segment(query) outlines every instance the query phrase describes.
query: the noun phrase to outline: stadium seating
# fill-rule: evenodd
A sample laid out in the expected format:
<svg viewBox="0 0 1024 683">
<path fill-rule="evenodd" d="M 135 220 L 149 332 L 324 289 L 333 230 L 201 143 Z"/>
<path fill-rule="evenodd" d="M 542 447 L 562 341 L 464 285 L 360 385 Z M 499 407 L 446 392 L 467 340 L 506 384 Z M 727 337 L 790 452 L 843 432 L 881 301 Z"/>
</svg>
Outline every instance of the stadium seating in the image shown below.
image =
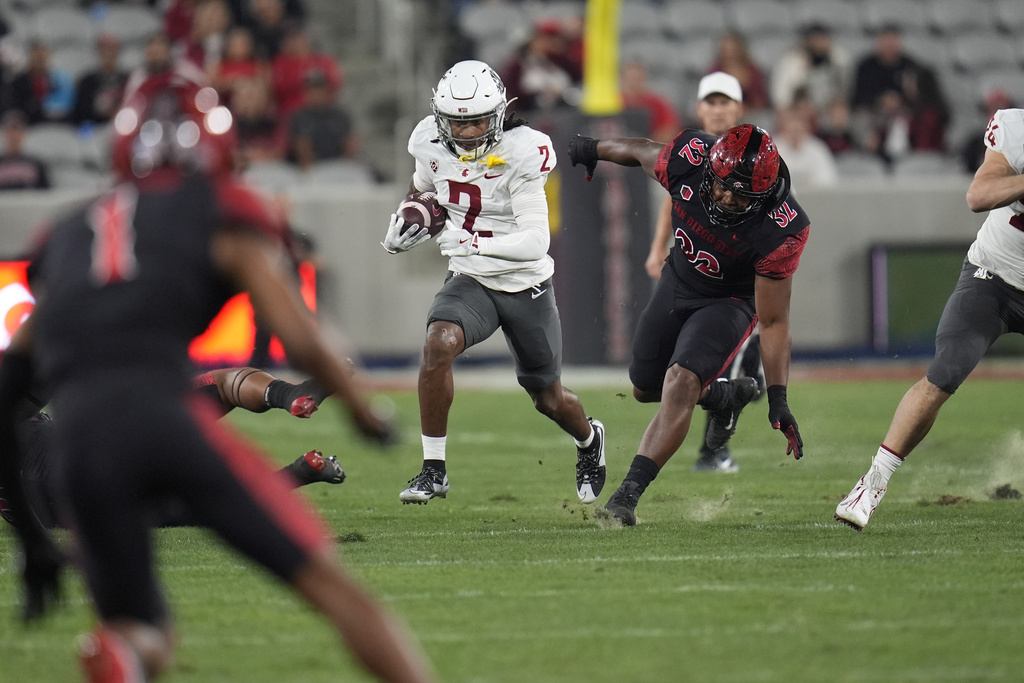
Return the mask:
<svg viewBox="0 0 1024 683">
<path fill-rule="evenodd" d="M 45 123 L 31 126 L 26 133 L 24 144 L 24 150 L 26 154 L 38 157 L 52 166 L 64 164 L 81 165 L 84 157 L 81 143 L 76 129 L 72 125 L 56 123 Z"/>
<path fill-rule="evenodd" d="M 95 35 L 95 28 L 89 14 L 85 11 L 72 7 L 55 6 L 41 8 L 32 14 L 28 27 L 31 38 L 39 39 L 45 43 L 52 49 L 68 45 L 75 45 L 89 47 L 93 46 Z"/>
<path fill-rule="evenodd" d="M 155 32 L 162 28 L 159 16 L 147 8 L 139 6 L 121 5 L 107 5 L 105 13 L 98 22 L 98 29 L 100 33 L 115 35 L 126 46 L 134 45 L 140 46 Z"/>
<path fill-rule="evenodd" d="M 884 163 L 878 156 L 859 152 L 849 152 L 836 157 L 836 167 L 841 178 L 879 178 L 886 176 L 886 168 Z"/>
<path fill-rule="evenodd" d="M 265 162 L 251 165 L 246 171 L 244 177 L 258 187 L 272 193 L 282 192 L 297 186 L 302 181 L 299 171 L 289 163 L 281 161 L 282 162 Z"/>
<path fill-rule="evenodd" d="M 816 23 L 830 27 L 836 33 L 843 33 L 857 31 L 861 31 L 862 23 L 858 5 L 847 0 L 822 0 L 818 2 L 800 2 L 795 5 L 793 13 L 794 25 L 799 28 Z"/>
<path fill-rule="evenodd" d="M 984 2 L 965 2 L 961 0 L 933 0 L 927 5 L 930 13 L 929 20 L 929 25 L 934 32 L 952 36 L 968 32 L 983 31 L 992 27 L 993 19 L 991 6 Z"/>
<path fill-rule="evenodd" d="M 792 41 L 794 21 L 791 15 L 792 3 L 779 0 L 734 0 L 731 4 L 731 14 L 730 25 L 750 38 L 772 34 L 781 34 L 787 36 L 788 40 Z"/>
<path fill-rule="evenodd" d="M 728 26 L 725 7 L 720 3 L 714 3 L 704 0 L 676 0 L 668 3 L 664 9 L 664 18 L 665 30 L 669 35 L 678 37 L 697 36 L 714 36 L 726 30 Z"/>
<path fill-rule="evenodd" d="M 894 164 L 893 173 L 896 177 L 906 177 L 939 176 L 959 173 L 956 161 L 950 159 L 950 157 L 942 153 L 920 151 L 922 152 L 913 152 L 902 158 Z"/>
<path fill-rule="evenodd" d="M 371 171 L 364 163 L 354 160 L 337 160 L 333 161 L 321 161 L 314 165 L 306 172 L 301 181 L 304 186 L 355 186 L 372 184 L 375 180 Z"/>
</svg>

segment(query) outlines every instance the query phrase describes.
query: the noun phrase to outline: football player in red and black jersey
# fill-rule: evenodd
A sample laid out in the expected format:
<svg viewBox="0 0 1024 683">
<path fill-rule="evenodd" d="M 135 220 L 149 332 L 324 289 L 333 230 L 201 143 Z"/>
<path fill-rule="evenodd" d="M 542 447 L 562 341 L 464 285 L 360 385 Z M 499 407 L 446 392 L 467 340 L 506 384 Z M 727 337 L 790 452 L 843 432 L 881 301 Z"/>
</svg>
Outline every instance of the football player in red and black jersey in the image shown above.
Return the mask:
<svg viewBox="0 0 1024 683">
<path fill-rule="evenodd" d="M 223 416 L 237 407 L 251 412 L 262 413 L 273 408 L 282 409 L 299 418 L 309 418 L 326 396 L 326 391 L 312 378 L 299 384 L 289 383 L 255 367 L 213 369 L 193 377 L 192 384 L 194 392 L 211 399 L 217 413 Z M 48 414 L 37 409 L 48 401 L 34 392 L 24 403 L 25 413 L 32 413 L 18 423 L 22 468 L 21 478 L 33 512 L 45 527 L 55 527 L 61 525 L 57 487 L 57 452 L 54 444 L 53 423 Z M 279 471 L 288 473 L 299 487 L 319 482 L 341 485 L 347 476 L 335 456 L 324 457 L 319 450 L 309 450 Z M 190 518 L 177 502 L 169 500 L 166 504 L 154 507 L 152 522 L 154 526 L 179 526 L 191 524 Z M 0 485 L 0 517 L 11 524 L 17 524 L 13 512 L 9 507 L 4 489 Z"/>
<path fill-rule="evenodd" d="M 212 88 L 201 88 L 172 72 L 146 80 L 114 119 L 112 147 L 117 186 L 98 200 L 55 224 L 32 263 L 38 306 L 14 339 L 0 366 L 0 453 L 18 452 L 10 415 L 36 371 L 51 393 L 62 478 L 61 492 L 72 517 L 77 553 L 101 624 L 80 642 L 82 663 L 89 681 L 143 681 L 168 668 L 175 652 L 171 618 L 155 572 L 149 517 L 150 507 L 172 497 L 180 501 L 194 519 L 291 586 L 326 617 L 368 670 L 387 681 L 432 681 L 425 657 L 396 621 L 340 568 L 325 523 L 291 491 L 293 483 L 273 470 L 259 451 L 219 422 L 213 405 L 190 390 L 189 345 L 231 296 L 243 290 L 290 357 L 339 399 L 363 436 L 387 440 L 392 427 L 374 413 L 353 379 L 344 359 L 329 351 L 287 272 L 285 228 L 257 195 L 232 176 L 234 149 L 231 116 Z M 59 590 L 60 552 L 41 525 L 33 524 L 18 478 L 18 457 L 0 458 L 0 476 L 20 523 L 15 527 L 24 553 L 25 617 L 39 617 Z"/>
<path fill-rule="evenodd" d="M 637 401 L 662 403 L 643 436 L 628 474 L 605 508 L 625 525 L 635 525 L 638 499 L 687 436 L 695 404 L 707 409 L 719 432 L 730 433 L 740 410 L 761 392 L 755 378 L 718 379 L 758 322 L 769 405 L 769 422 L 787 436 L 789 452 L 799 459 L 803 453 L 802 439 L 786 398 L 791 344 L 789 317 L 792 279 L 808 236 L 809 218 L 791 194 L 788 173 L 768 132 L 746 123 L 726 131 L 720 138 L 692 129 L 683 130 L 669 146 L 643 138 L 594 139 L 578 135 L 571 140 L 569 152 L 572 165 L 583 164 L 590 179 L 600 159 L 626 166 L 640 166 L 666 189 L 673 199 L 672 227 L 675 240 L 668 265 L 637 325 L 629 373 Z"/>
</svg>

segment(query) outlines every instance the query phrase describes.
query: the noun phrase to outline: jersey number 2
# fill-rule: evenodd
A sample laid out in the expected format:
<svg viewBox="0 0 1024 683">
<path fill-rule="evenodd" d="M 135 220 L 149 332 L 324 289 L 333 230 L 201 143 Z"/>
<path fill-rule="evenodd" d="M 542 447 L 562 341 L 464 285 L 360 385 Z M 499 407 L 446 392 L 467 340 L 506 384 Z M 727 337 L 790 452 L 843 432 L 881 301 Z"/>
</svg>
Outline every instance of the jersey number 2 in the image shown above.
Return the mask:
<svg viewBox="0 0 1024 683">
<path fill-rule="evenodd" d="M 450 199 L 452 203 L 461 205 L 461 197 L 465 194 L 468 198 L 469 204 L 462 227 L 466 231 L 478 234 L 482 237 L 489 237 L 493 235 L 492 231 L 486 230 L 478 231 L 474 230 L 475 222 L 482 209 L 482 193 L 478 186 L 471 184 L 448 180 Z"/>
</svg>

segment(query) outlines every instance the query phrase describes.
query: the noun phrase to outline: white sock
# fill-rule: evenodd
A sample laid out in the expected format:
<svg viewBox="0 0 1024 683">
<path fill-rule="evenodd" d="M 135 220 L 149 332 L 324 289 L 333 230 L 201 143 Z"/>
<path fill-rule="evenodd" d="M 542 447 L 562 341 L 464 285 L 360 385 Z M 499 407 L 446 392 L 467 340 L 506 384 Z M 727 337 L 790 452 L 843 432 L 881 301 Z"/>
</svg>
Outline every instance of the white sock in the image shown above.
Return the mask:
<svg viewBox="0 0 1024 683">
<path fill-rule="evenodd" d="M 436 460 L 445 461 L 446 457 L 446 436 L 436 437 L 430 437 L 425 435 L 421 435 L 424 460 Z"/>
<path fill-rule="evenodd" d="M 872 461 L 872 465 L 871 470 L 876 472 L 880 485 L 876 488 L 886 487 L 890 477 L 903 462 L 894 452 L 890 450 L 883 443 L 879 448 Z"/>
<path fill-rule="evenodd" d="M 596 431 L 592 426 L 590 434 L 584 441 L 574 440 L 578 448 L 585 449 L 589 447 L 592 443 L 595 436 Z"/>
</svg>

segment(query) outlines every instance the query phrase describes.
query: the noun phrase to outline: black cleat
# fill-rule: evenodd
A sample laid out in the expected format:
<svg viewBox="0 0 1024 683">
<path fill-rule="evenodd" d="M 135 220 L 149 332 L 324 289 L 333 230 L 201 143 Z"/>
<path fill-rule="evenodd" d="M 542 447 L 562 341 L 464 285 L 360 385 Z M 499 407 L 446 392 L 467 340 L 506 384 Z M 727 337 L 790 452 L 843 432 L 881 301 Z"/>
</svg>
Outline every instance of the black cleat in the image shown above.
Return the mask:
<svg viewBox="0 0 1024 683">
<path fill-rule="evenodd" d="M 336 456 L 324 457 L 320 451 L 312 450 L 297 458 L 289 468 L 303 485 L 321 482 L 332 484 L 340 484 L 344 482 L 347 475 L 337 461 Z"/>
<path fill-rule="evenodd" d="M 695 463 L 693 467 L 693 471 L 698 472 L 714 472 L 733 473 L 739 470 L 738 464 L 732 459 L 731 454 L 727 446 L 723 446 L 722 448 L 716 451 L 711 451 L 705 447 L 701 449 L 700 456 Z"/>
<path fill-rule="evenodd" d="M 635 509 L 641 496 L 640 485 L 633 481 L 625 480 L 611 497 L 604 508 L 624 526 L 632 526 L 636 525 Z"/>
<path fill-rule="evenodd" d="M 409 486 L 399 493 L 399 497 L 403 504 L 425 504 L 434 497 L 445 498 L 450 487 L 446 473 L 425 467 L 422 471 L 412 479 L 407 482 Z"/>
<path fill-rule="evenodd" d="M 733 380 L 718 380 L 728 382 L 730 394 L 727 406 L 721 410 L 708 410 L 709 423 L 705 437 L 705 446 L 711 451 L 716 451 L 724 447 L 735 433 L 737 420 L 740 413 L 746 405 L 757 398 L 761 393 L 757 379 L 746 377 Z"/>
<path fill-rule="evenodd" d="M 576 475 L 577 491 L 580 501 L 586 504 L 593 503 L 602 492 L 606 478 L 605 439 L 605 429 L 602 422 L 588 417 L 594 431 L 594 440 L 587 449 L 578 448 L 578 460 L 576 466 Z"/>
</svg>

